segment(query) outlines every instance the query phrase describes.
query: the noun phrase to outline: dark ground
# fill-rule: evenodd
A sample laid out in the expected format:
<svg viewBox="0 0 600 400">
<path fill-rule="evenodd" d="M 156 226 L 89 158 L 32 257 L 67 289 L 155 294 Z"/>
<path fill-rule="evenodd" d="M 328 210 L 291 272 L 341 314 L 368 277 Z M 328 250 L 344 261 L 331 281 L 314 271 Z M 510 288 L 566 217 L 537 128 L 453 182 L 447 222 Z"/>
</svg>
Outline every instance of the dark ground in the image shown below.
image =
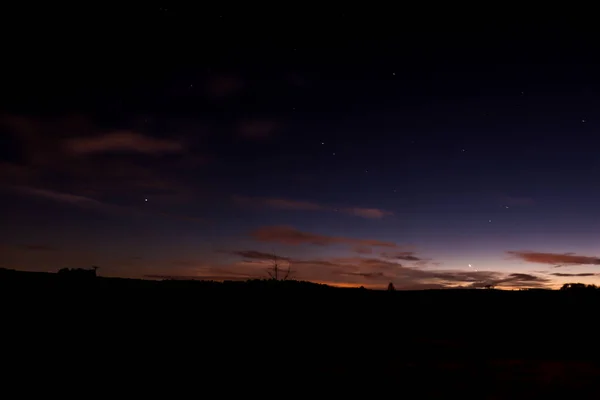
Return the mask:
<svg viewBox="0 0 600 400">
<path fill-rule="evenodd" d="M 600 362 L 596 324 L 600 292 L 463 290 L 388 292 L 335 288 L 296 282 L 274 282 L 224 283 L 168 281 L 160 282 L 102 278 L 68 280 L 55 274 L 19 273 L 0 270 L 0 290 L 2 303 L 3 361 L 5 382 L 17 384 L 21 391 L 49 392 L 51 388 L 78 393 L 112 391 L 115 386 L 141 396 L 142 391 L 157 394 L 166 388 L 170 397 L 176 391 L 224 395 L 238 393 L 284 394 L 288 397 L 305 390 L 316 395 L 332 389 L 335 394 L 364 392 L 423 398 L 458 394 L 463 398 L 526 398 L 569 394 L 576 398 L 600 398 Z"/>
</svg>

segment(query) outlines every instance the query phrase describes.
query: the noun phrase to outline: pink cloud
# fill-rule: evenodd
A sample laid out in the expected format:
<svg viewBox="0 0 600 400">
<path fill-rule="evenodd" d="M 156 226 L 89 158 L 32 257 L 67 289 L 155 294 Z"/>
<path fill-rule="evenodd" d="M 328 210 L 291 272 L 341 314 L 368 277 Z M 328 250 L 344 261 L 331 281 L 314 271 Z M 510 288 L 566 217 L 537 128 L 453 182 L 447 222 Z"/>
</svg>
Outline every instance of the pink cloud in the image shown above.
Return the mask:
<svg viewBox="0 0 600 400">
<path fill-rule="evenodd" d="M 557 253 L 532 252 L 528 251 L 508 251 L 507 253 L 520 259 L 527 262 L 545 264 L 570 265 L 600 265 L 600 258 L 595 256 L 589 256 L 577 255 L 570 253 L 561 254 Z"/>
<path fill-rule="evenodd" d="M 391 247 L 392 248 L 397 247 L 396 243 L 371 239 L 358 239 L 343 237 L 336 237 L 304 232 L 298 230 L 292 227 L 286 226 L 271 226 L 257 229 L 251 235 L 256 239 L 265 242 L 275 242 L 292 245 L 309 244 L 323 246 L 339 244 L 354 246 Z"/>
<path fill-rule="evenodd" d="M 370 219 L 380 219 L 384 217 L 393 215 L 393 212 L 385 211 L 380 209 L 372 208 L 348 208 L 340 210 L 345 213 Z"/>
<path fill-rule="evenodd" d="M 181 152 L 183 148 L 182 144 L 175 141 L 152 138 L 138 133 L 127 131 L 119 131 L 94 137 L 82 137 L 69 139 L 65 142 L 65 146 L 68 151 L 75 154 L 87 154 L 107 152 L 119 152 L 123 151 L 132 152 L 137 152 L 147 154 L 157 154 L 164 153 Z"/>
<path fill-rule="evenodd" d="M 372 208 L 360 208 L 356 207 L 352 208 L 345 208 L 339 209 L 313 202 L 307 201 L 278 198 L 248 197 L 244 196 L 234 196 L 233 198 L 237 203 L 245 205 L 264 207 L 287 210 L 310 211 L 336 211 L 347 214 L 364 218 L 375 219 L 379 219 L 388 216 L 393 215 L 393 213 L 388 211 Z"/>
</svg>

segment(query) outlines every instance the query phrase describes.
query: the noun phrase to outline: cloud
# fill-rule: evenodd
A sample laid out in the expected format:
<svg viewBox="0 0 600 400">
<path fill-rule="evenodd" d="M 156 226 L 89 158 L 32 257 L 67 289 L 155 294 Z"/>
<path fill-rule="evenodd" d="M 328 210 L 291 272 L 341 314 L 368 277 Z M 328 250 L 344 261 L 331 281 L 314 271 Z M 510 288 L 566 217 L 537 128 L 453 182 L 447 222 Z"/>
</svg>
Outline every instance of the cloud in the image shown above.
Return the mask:
<svg viewBox="0 0 600 400">
<path fill-rule="evenodd" d="M 50 190 L 26 187 L 20 187 L 15 189 L 21 193 L 35 197 L 39 197 L 63 203 L 86 207 L 106 207 L 108 205 L 94 199 L 83 196 L 76 195 L 65 193 L 57 192 Z"/>
<path fill-rule="evenodd" d="M 393 215 L 393 213 L 391 212 L 373 208 L 347 208 L 340 210 L 343 212 L 352 215 L 359 216 L 364 218 L 375 219 L 380 219 L 384 217 Z"/>
<path fill-rule="evenodd" d="M 346 272 L 348 273 L 343 273 L 343 275 L 350 276 L 356 276 L 363 277 L 368 279 L 379 278 L 377 277 L 382 277 L 384 276 L 383 272 Z"/>
<path fill-rule="evenodd" d="M 311 233 L 303 232 L 289 226 L 271 226 L 260 228 L 252 232 L 252 236 L 257 240 L 264 242 L 274 242 L 292 245 L 308 244 L 324 246 L 340 244 L 354 246 L 362 246 L 385 247 L 393 248 L 397 247 L 396 243 L 371 239 L 358 239 L 343 237 L 338 237 L 328 236 Z"/>
<path fill-rule="evenodd" d="M 286 210 L 300 210 L 298 211 L 306 210 L 310 211 L 323 210 L 322 206 L 315 203 L 304 201 L 299 201 L 277 198 L 261 198 L 241 196 L 234 196 L 234 201 L 240 204 L 255 206 L 261 206 Z"/>
<path fill-rule="evenodd" d="M 230 253 L 247 259 L 266 260 L 272 260 L 270 261 L 278 260 L 289 261 L 289 258 L 285 257 L 278 256 L 274 254 L 251 250 L 247 250 L 243 251 L 234 251 Z"/>
<path fill-rule="evenodd" d="M 272 208 L 285 210 L 308 211 L 325 211 L 338 212 L 370 219 L 378 219 L 394 214 L 391 212 L 374 208 L 361 208 L 357 207 L 340 209 L 323 205 L 318 203 L 308 201 L 294 200 L 279 198 L 253 197 L 241 196 L 234 196 L 233 200 L 239 204 L 251 206 Z"/>
<path fill-rule="evenodd" d="M 353 250 L 355 253 L 360 254 L 371 254 L 373 253 L 373 249 L 371 247 L 363 246 L 355 246 Z"/>
<path fill-rule="evenodd" d="M 335 258 L 323 260 L 298 262 L 296 259 L 291 261 L 299 277 L 315 280 L 332 282 L 341 281 L 346 284 L 353 283 L 360 285 L 366 279 L 373 284 L 377 283 L 382 288 L 392 281 L 398 289 L 409 290 L 439 288 L 480 288 L 489 285 L 507 288 L 522 287 L 546 287 L 551 283 L 549 279 L 530 274 L 514 273 L 504 273 L 492 271 L 425 270 L 412 267 L 408 267 L 396 262 L 371 258 L 352 257 L 348 258 Z"/>
<path fill-rule="evenodd" d="M 230 74 L 221 74 L 213 77 L 206 82 L 206 87 L 208 94 L 214 97 L 223 98 L 231 96 L 240 92 L 244 86 L 244 81 L 238 76 Z"/>
<path fill-rule="evenodd" d="M 147 123 L 125 122 L 120 126 L 107 129 L 96 126 L 91 119 L 84 116 L 65 116 L 53 118 L 22 117 L 11 115 L 1 115 L 0 123 L 13 138 L 20 158 L 12 162 L 0 163 L 0 180 L 6 184 L 17 186 L 43 187 L 56 191 L 78 193 L 91 198 L 116 194 L 140 198 L 150 195 L 160 196 L 164 199 L 188 199 L 195 195 L 196 189 L 184 181 L 188 171 L 201 165 L 207 161 L 206 156 L 184 150 L 181 142 L 161 140 L 144 135 L 139 131 L 149 128 Z M 182 137 L 186 137 L 185 143 L 186 147 L 195 141 L 197 134 L 192 121 L 184 121 L 179 125 L 175 119 L 160 120 L 160 125 Z M 179 157 L 161 158 L 160 163 L 150 162 L 142 157 L 114 157 L 113 151 L 126 151 L 130 153 L 155 154 L 177 150 Z M 191 129 L 195 135 L 189 135 Z M 85 155 L 96 155 L 92 158 Z"/>
<path fill-rule="evenodd" d="M 421 261 L 422 259 L 414 255 L 414 252 L 406 251 L 401 252 L 391 253 L 387 252 L 381 253 L 381 257 L 388 259 L 393 259 L 407 261 Z"/>
<path fill-rule="evenodd" d="M 266 138 L 270 136 L 275 132 L 278 127 L 278 123 L 272 120 L 247 120 L 239 123 L 238 127 L 238 131 L 241 136 L 252 139 L 262 139 Z"/>
<path fill-rule="evenodd" d="M 148 154 L 157 154 L 179 152 L 183 150 L 182 144 L 176 141 L 159 139 L 154 138 L 130 131 L 119 131 L 93 137 L 80 137 L 69 139 L 65 142 L 65 148 L 71 153 L 80 155 L 109 152 L 134 152 Z"/>
<path fill-rule="evenodd" d="M 471 286 L 477 288 L 484 287 L 488 285 L 495 286 L 522 287 L 537 288 L 547 287 L 547 285 L 551 283 L 549 279 L 529 274 L 519 273 L 512 273 L 502 277 L 503 276 L 490 277 L 482 281 L 472 283 Z M 497 272 L 496 275 L 500 275 Z"/>
<path fill-rule="evenodd" d="M 582 277 L 595 276 L 599 274 L 594 273 L 551 273 L 550 275 L 561 277 Z"/>
<path fill-rule="evenodd" d="M 26 187 L 12 187 L 11 189 L 18 193 L 28 196 L 50 200 L 59 203 L 66 204 L 86 209 L 93 209 L 105 212 L 116 213 L 120 215 L 125 215 L 130 216 L 137 215 L 154 216 L 190 222 L 199 222 L 206 223 L 205 219 L 184 215 L 160 211 L 106 203 L 89 197 L 53 191 L 52 190 Z"/>
<path fill-rule="evenodd" d="M 19 246 L 22 249 L 29 251 L 53 252 L 58 251 L 58 248 L 52 246 L 36 244 L 28 244 Z"/>
<path fill-rule="evenodd" d="M 294 258 L 282 256 L 278 258 L 288 260 L 296 279 L 348 287 L 368 286 L 374 288 L 385 288 L 391 281 L 398 290 L 410 290 L 456 288 L 480 288 L 491 285 L 501 288 L 546 288 L 552 283 L 549 279 L 531 274 L 490 271 L 423 269 L 402 265 L 396 261 L 354 256 L 350 257 L 330 257 L 319 259 Z M 222 253 L 237 255 L 247 260 L 216 266 L 199 268 L 193 266 L 163 275 L 155 274 L 147 277 L 154 279 L 194 279 L 217 280 L 239 280 L 259 278 L 267 278 L 268 261 L 272 254 L 254 250 L 232 251 L 223 249 Z"/>
<path fill-rule="evenodd" d="M 565 254 L 522 251 L 508 251 L 507 253 L 524 261 L 533 263 L 550 264 L 554 264 L 558 267 L 565 265 L 600 265 L 600 258 L 595 256 L 590 256 L 576 255 L 572 253 L 563 253 Z"/>
</svg>

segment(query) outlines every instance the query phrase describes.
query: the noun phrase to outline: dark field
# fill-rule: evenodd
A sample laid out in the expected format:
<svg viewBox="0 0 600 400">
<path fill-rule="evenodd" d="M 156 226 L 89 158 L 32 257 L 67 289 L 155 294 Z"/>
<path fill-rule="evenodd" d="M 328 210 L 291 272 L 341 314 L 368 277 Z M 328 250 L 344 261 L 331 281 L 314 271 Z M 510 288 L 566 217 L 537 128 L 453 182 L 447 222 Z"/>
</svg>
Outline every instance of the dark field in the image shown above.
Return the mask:
<svg viewBox="0 0 600 400">
<path fill-rule="evenodd" d="M 269 392 L 287 397 L 304 390 L 333 390 L 338 394 L 365 390 L 412 398 L 458 395 L 462 398 L 524 398 L 561 395 L 600 398 L 600 369 L 596 318 L 600 299 L 598 292 L 464 290 L 385 292 L 356 289 L 339 289 L 299 282 L 273 282 L 223 283 L 168 281 L 159 282 L 101 278 L 68 280 L 53 274 L 1 272 L 0 276 L 3 316 L 5 378 L 11 382 L 22 382 L 23 390 L 46 390 L 51 383 L 89 390 L 91 384 L 99 392 L 116 386 L 133 387 L 137 394 L 193 387 L 198 393 Z"/>
</svg>

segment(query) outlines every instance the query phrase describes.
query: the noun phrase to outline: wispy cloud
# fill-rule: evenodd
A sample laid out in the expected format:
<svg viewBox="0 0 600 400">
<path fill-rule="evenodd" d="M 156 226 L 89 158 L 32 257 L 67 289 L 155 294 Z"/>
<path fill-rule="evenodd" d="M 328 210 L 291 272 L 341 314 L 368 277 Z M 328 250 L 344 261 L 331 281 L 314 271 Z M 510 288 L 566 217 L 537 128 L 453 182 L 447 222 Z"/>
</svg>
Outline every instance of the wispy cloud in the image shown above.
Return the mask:
<svg viewBox="0 0 600 400">
<path fill-rule="evenodd" d="M 321 246 L 335 245 L 338 244 L 356 246 L 389 247 L 390 248 L 398 247 L 395 243 L 373 239 L 357 239 L 345 237 L 339 237 L 329 236 L 305 232 L 300 231 L 290 226 L 270 226 L 260 228 L 252 232 L 252 236 L 257 240 L 265 242 L 274 242 L 292 245 L 309 244 Z"/>
<path fill-rule="evenodd" d="M 497 286 L 519 287 L 540 288 L 546 287 L 551 283 L 549 279 L 529 274 L 519 273 L 513 273 L 503 276 L 498 273 L 494 273 L 496 276 L 488 276 L 485 280 L 474 282 L 469 286 L 474 287 L 484 287 L 488 285 Z"/>
<path fill-rule="evenodd" d="M 179 152 L 183 150 L 182 144 L 176 141 L 153 138 L 139 133 L 128 131 L 117 131 L 94 137 L 78 137 L 70 139 L 65 142 L 65 148 L 70 152 L 76 154 L 88 154 L 108 152 L 134 152 L 148 154 L 157 154 Z"/>
<path fill-rule="evenodd" d="M 384 217 L 393 215 L 392 212 L 375 208 L 345 207 L 338 208 L 325 205 L 315 202 L 300 200 L 294 200 L 282 198 L 255 197 L 239 196 L 234 196 L 233 199 L 238 204 L 247 206 L 262 207 L 285 210 L 308 211 L 324 211 L 337 212 L 369 219 L 380 219 Z"/>
<path fill-rule="evenodd" d="M 58 192 L 50 190 L 27 187 L 18 187 L 14 189 L 18 192 L 35 197 L 45 198 L 53 201 L 86 207 L 106 207 L 109 205 L 106 204 L 91 198 L 83 196 L 65 193 Z"/>
<path fill-rule="evenodd" d="M 239 123 L 238 127 L 238 131 L 241 136 L 252 139 L 262 139 L 266 138 L 270 136 L 278 129 L 279 125 L 276 121 L 267 119 L 260 120 L 246 120 Z"/>
<path fill-rule="evenodd" d="M 206 223 L 205 219 L 184 215 L 160 211 L 155 211 L 151 209 L 144 209 L 128 206 L 119 205 L 108 203 L 84 196 L 67 193 L 57 192 L 52 190 L 28 187 L 11 187 L 10 189 L 18 193 L 36 198 L 44 199 L 85 209 L 92 209 L 104 212 L 116 213 L 122 215 L 148 215 L 184 221 Z"/>
<path fill-rule="evenodd" d="M 237 203 L 242 205 L 266 207 L 287 210 L 301 210 L 313 211 L 324 210 L 324 207 L 319 204 L 313 202 L 292 200 L 279 198 L 263 198 L 240 196 L 234 196 L 233 199 Z"/>
<path fill-rule="evenodd" d="M 578 255 L 571 253 L 562 253 L 564 254 L 556 253 L 534 252 L 528 251 L 508 251 L 507 253 L 524 261 L 532 263 L 549 264 L 554 265 L 557 267 L 572 265 L 600 265 L 600 258 L 595 256 L 588 256 Z"/>
<path fill-rule="evenodd" d="M 407 261 L 421 261 L 422 259 L 414 255 L 414 252 L 408 251 L 404 251 L 400 252 L 387 252 L 381 253 L 381 257 L 388 259 L 391 259 Z"/>
<path fill-rule="evenodd" d="M 373 250 L 371 247 L 363 246 L 355 246 L 353 249 L 354 252 L 358 254 L 362 254 L 365 255 L 369 254 L 373 254 Z"/>
<path fill-rule="evenodd" d="M 214 97 L 221 98 L 225 98 L 231 96 L 240 92 L 244 86 L 244 82 L 241 77 L 231 74 L 222 74 L 213 77 L 206 82 L 206 87 L 208 94 Z"/>
<path fill-rule="evenodd" d="M 278 256 L 275 254 L 251 250 L 244 250 L 240 251 L 234 251 L 230 253 L 247 259 L 264 260 L 268 260 L 272 261 L 277 260 L 289 261 L 291 259 L 287 257 Z"/>
<path fill-rule="evenodd" d="M 20 248 L 27 251 L 44 252 L 53 252 L 58 251 L 58 248 L 57 248 L 53 246 L 37 244 L 24 244 L 26 245 L 17 246 Z"/>
<path fill-rule="evenodd" d="M 348 214 L 370 219 L 380 219 L 384 217 L 393 215 L 393 213 L 388 211 L 383 210 L 374 208 L 359 208 L 356 207 L 352 208 L 344 208 L 340 211 Z"/>
<path fill-rule="evenodd" d="M 599 275 L 595 273 L 551 273 L 550 275 L 561 277 L 586 277 Z"/>
</svg>

